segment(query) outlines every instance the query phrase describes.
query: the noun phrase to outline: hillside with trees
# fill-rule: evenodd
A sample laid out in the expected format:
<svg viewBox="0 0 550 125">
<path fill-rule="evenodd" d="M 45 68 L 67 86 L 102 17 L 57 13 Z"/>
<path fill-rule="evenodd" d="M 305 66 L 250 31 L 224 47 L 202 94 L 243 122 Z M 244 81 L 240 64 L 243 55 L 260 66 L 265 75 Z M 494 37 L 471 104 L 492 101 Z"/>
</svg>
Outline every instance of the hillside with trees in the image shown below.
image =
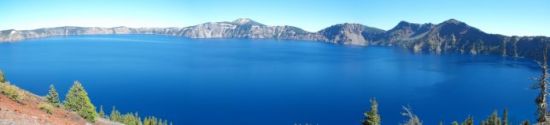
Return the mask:
<svg viewBox="0 0 550 125">
<path fill-rule="evenodd" d="M 50 86 L 47 96 L 39 96 L 18 87 L 9 82 L 4 76 L 4 72 L 0 71 L 0 124 L 31 125 L 47 124 L 60 125 L 80 125 L 84 124 L 105 125 L 116 125 L 120 124 L 133 125 L 168 125 L 172 123 L 167 120 L 151 116 L 140 117 L 137 113 L 122 113 L 113 106 L 112 110 L 110 114 L 105 114 L 101 105 L 98 112 L 97 109 L 89 97 L 82 83 L 75 81 L 62 102 L 58 93 L 54 85 L 50 85 Z"/>
</svg>

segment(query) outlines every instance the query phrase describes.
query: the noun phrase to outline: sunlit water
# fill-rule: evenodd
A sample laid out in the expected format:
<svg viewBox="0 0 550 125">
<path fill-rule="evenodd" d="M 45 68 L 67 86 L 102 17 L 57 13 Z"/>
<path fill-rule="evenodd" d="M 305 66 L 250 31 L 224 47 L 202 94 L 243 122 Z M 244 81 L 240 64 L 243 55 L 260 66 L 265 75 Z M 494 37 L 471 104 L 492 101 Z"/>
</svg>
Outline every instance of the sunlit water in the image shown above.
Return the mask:
<svg viewBox="0 0 550 125">
<path fill-rule="evenodd" d="M 0 44 L 0 67 L 12 83 L 38 94 L 45 95 L 50 84 L 54 84 L 63 96 L 75 79 L 83 83 L 95 105 L 103 105 L 106 111 L 110 112 L 110 107 L 114 105 L 123 112 L 136 111 L 141 115 L 153 115 L 168 119 L 176 124 L 197 125 L 212 125 L 216 124 L 237 125 L 288 125 L 309 123 L 323 125 L 359 125 L 364 113 L 369 107 L 369 99 L 375 97 L 379 102 L 383 124 L 398 124 L 406 119 L 400 115 L 402 106 L 410 106 L 426 125 L 436 124 L 442 121 L 449 123 L 454 120 L 462 121 L 470 114 L 477 120 L 485 119 L 493 110 L 508 108 L 511 114 L 510 119 L 514 122 L 534 118 L 535 109 L 534 100 L 537 92 L 529 88 L 533 82 L 530 78 L 537 76 L 539 72 L 534 63 L 525 59 L 511 59 L 498 56 L 445 55 L 413 54 L 403 50 L 390 47 L 358 47 L 327 44 L 318 42 L 298 41 L 221 39 L 202 40 L 162 36 L 140 35 L 101 35 L 91 36 L 56 37 Z"/>
</svg>

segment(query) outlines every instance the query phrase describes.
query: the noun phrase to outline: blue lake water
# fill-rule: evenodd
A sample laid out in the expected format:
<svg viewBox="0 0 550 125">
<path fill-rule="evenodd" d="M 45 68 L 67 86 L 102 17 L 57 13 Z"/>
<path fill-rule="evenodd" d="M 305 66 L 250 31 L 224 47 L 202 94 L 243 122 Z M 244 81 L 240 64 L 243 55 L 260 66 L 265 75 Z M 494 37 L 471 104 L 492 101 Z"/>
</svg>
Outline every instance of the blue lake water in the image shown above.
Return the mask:
<svg viewBox="0 0 550 125">
<path fill-rule="evenodd" d="M 141 115 L 153 115 L 172 120 L 175 124 L 198 125 L 212 125 L 216 124 L 237 125 L 288 125 L 309 123 L 321 125 L 359 125 L 364 113 L 369 107 L 369 99 L 374 97 L 378 100 L 383 124 L 398 124 L 406 119 L 400 115 L 402 106 L 409 105 L 425 124 L 435 124 L 444 121 L 448 123 L 454 120 L 462 121 L 470 114 L 477 120 L 486 118 L 493 110 L 508 108 L 511 114 L 510 119 L 515 123 L 536 117 L 534 101 L 537 91 L 529 88 L 535 82 L 529 78 L 538 76 L 539 72 L 535 63 L 525 59 L 514 59 L 497 56 L 446 55 L 412 54 L 407 51 L 390 47 L 356 47 L 304 41 L 250 40 L 232 39 L 191 39 L 175 37 L 144 35 L 93 35 L 87 36 L 55 37 L 0 44 L 0 67 L 6 74 L 9 81 L 34 93 L 45 95 L 50 84 L 54 84 L 63 96 L 75 79 L 81 81 L 95 105 L 103 105 L 106 111 L 110 113 L 110 107 L 114 105 L 123 112 L 136 111 Z"/>
</svg>

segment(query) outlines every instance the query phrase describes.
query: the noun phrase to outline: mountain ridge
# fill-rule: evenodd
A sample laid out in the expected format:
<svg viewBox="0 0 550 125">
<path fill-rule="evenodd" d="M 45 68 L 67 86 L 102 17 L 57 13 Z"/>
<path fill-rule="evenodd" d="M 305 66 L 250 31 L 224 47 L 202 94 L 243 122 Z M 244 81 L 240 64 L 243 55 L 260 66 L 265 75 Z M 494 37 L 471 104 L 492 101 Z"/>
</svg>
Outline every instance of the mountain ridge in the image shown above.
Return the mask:
<svg viewBox="0 0 550 125">
<path fill-rule="evenodd" d="M 389 46 L 396 46 L 408 49 L 415 52 L 422 53 L 433 53 L 437 54 L 450 53 L 459 53 L 476 55 L 479 54 L 490 54 L 517 57 L 524 57 L 538 59 L 542 54 L 544 46 L 548 46 L 550 42 L 550 38 L 545 36 L 508 36 L 497 34 L 489 34 L 456 19 L 450 19 L 438 24 L 427 23 L 423 24 L 412 23 L 405 21 L 401 21 L 394 27 L 388 31 L 356 23 L 343 23 L 333 25 L 316 32 L 308 32 L 298 27 L 285 25 L 283 26 L 268 26 L 248 18 L 240 18 L 233 21 L 217 22 L 209 22 L 181 28 L 172 27 L 166 28 L 145 28 L 115 27 L 108 28 L 94 27 L 80 27 L 68 26 L 48 28 L 43 28 L 31 30 L 15 30 L 13 29 L 0 31 L 0 42 L 13 42 L 28 39 L 56 36 L 83 35 L 110 34 L 149 34 L 175 36 L 201 39 L 206 38 L 229 38 L 262 39 L 301 40 L 326 42 L 337 44 L 366 46 L 370 45 Z"/>
</svg>

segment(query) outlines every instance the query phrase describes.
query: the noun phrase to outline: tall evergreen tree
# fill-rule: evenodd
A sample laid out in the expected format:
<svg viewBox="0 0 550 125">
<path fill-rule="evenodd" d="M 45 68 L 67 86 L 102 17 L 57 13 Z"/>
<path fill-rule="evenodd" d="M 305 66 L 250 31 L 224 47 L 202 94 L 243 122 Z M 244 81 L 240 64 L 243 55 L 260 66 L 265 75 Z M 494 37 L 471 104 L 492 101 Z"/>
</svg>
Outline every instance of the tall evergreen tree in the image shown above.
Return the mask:
<svg viewBox="0 0 550 125">
<path fill-rule="evenodd" d="M 60 101 L 59 96 L 53 84 L 51 84 L 49 88 L 49 91 L 46 97 L 47 102 L 48 102 L 53 105 L 57 107 L 61 106 L 60 105 Z"/>
<path fill-rule="evenodd" d="M 77 112 L 79 115 L 85 119 L 90 122 L 95 122 L 97 115 L 97 113 L 95 107 L 92 103 L 87 93 L 82 85 L 79 81 L 75 81 L 73 85 L 70 89 L 65 98 L 65 100 L 64 105 L 66 109 Z"/>
<path fill-rule="evenodd" d="M 370 100 L 371 105 L 370 109 L 371 108 L 369 112 L 364 113 L 365 117 L 363 121 L 362 122 L 363 125 L 380 125 L 381 123 L 381 118 L 379 114 L 378 113 L 378 104 L 376 100 L 374 98 Z"/>
</svg>

